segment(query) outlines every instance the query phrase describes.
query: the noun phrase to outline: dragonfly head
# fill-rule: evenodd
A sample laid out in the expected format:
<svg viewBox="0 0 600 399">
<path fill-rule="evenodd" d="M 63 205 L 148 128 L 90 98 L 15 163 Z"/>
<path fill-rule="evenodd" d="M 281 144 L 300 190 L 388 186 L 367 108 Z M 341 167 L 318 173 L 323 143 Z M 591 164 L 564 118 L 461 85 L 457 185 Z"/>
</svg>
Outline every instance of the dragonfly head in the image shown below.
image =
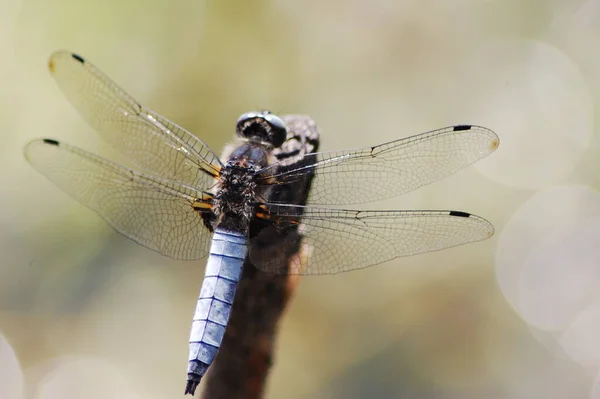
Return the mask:
<svg viewBox="0 0 600 399">
<path fill-rule="evenodd" d="M 250 112 L 242 114 L 238 119 L 236 127 L 236 132 L 238 136 L 246 139 L 268 143 L 274 147 L 280 147 L 287 138 L 287 127 L 284 121 L 279 117 L 267 111 L 262 111 L 258 112 Z"/>
</svg>

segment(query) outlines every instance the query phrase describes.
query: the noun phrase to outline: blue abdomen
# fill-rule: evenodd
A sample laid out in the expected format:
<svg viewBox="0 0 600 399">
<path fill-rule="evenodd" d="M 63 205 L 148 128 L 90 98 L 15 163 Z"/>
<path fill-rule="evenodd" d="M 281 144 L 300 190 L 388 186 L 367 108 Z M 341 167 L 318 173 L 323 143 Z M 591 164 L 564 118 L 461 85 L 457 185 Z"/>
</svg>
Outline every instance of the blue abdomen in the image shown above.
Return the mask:
<svg viewBox="0 0 600 399">
<path fill-rule="evenodd" d="M 188 390 L 193 391 L 198 384 L 212 362 L 221 344 L 229 318 L 236 290 L 241 274 L 243 265 L 247 252 L 247 239 L 245 234 L 217 228 L 214 233 L 204 278 L 193 321 L 190 335 L 188 377 Z"/>
</svg>

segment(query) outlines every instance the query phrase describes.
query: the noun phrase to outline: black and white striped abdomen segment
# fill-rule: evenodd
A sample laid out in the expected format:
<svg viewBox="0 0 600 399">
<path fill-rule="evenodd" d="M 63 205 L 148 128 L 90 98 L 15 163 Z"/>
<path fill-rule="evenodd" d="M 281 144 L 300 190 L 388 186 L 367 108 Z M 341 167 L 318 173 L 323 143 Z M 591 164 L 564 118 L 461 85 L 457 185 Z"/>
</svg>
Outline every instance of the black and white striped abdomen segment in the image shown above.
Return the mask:
<svg viewBox="0 0 600 399">
<path fill-rule="evenodd" d="M 193 380 L 199 382 L 212 362 L 222 341 L 231 310 L 237 286 L 241 275 L 243 263 L 247 253 L 247 237 L 241 233 L 218 229 L 214 232 L 204 278 L 195 313 L 190 334 L 189 353 L 188 381 Z"/>
</svg>

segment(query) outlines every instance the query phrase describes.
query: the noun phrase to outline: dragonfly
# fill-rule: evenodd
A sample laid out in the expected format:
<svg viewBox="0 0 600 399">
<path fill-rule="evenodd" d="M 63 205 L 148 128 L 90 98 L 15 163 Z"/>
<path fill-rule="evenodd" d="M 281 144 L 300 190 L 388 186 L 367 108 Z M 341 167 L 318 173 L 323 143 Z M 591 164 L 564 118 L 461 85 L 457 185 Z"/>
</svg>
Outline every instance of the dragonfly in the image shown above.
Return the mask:
<svg viewBox="0 0 600 399">
<path fill-rule="evenodd" d="M 346 206 L 376 201 L 403 194 L 451 175 L 493 152 L 499 146 L 499 138 L 493 131 L 477 125 L 455 125 L 365 148 L 319 152 L 320 133 L 313 119 L 304 115 L 285 115 L 280 117 L 268 111 L 247 112 L 240 116 L 235 127 L 236 138 L 220 158 L 198 138 L 183 128 L 140 104 L 90 62 L 75 53 L 60 50 L 52 53 L 47 66 L 62 92 L 88 123 L 134 167 L 128 167 L 53 138 L 36 139 L 25 145 L 25 157 L 33 167 L 61 189 L 98 214 L 119 233 L 148 248 L 168 257 L 184 260 L 208 258 L 190 333 L 186 393 L 193 395 L 220 347 L 229 318 L 243 267 L 255 267 L 262 272 L 278 274 L 323 275 L 361 269 L 397 258 L 429 252 L 487 239 L 494 234 L 491 222 L 468 212 L 447 210 L 354 210 Z"/>
</svg>

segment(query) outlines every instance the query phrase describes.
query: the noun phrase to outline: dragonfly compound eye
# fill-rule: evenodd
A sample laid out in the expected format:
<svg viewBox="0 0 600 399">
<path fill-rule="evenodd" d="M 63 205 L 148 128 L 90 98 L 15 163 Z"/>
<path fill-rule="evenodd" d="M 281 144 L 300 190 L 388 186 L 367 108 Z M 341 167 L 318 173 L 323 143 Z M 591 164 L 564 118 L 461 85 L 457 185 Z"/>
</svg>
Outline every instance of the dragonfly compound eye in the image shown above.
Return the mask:
<svg viewBox="0 0 600 399">
<path fill-rule="evenodd" d="M 238 119 L 236 129 L 238 136 L 259 141 L 268 143 L 275 147 L 280 147 L 287 138 L 287 127 L 284 121 L 279 117 L 267 111 L 261 112 L 250 112 L 242 114 Z"/>
</svg>

